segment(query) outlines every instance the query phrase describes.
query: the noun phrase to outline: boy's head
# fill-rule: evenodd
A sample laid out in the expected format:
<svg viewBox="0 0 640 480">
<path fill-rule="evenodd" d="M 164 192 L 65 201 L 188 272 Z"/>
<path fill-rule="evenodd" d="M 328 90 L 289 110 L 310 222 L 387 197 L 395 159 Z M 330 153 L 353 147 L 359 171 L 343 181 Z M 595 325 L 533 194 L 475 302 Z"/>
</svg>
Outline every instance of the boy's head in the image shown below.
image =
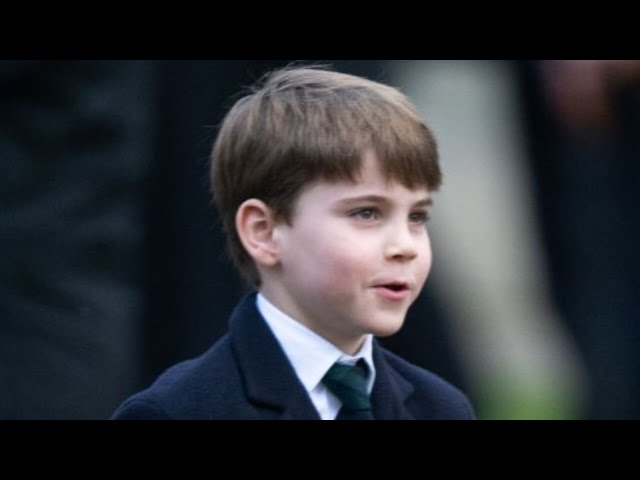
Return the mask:
<svg viewBox="0 0 640 480">
<path fill-rule="evenodd" d="M 355 76 L 311 67 L 281 69 L 267 75 L 233 106 L 223 121 L 212 154 L 211 183 L 214 199 L 221 216 L 231 256 L 244 279 L 254 287 L 260 287 L 262 280 L 253 256 L 248 253 L 239 235 L 236 223 L 239 207 L 250 198 L 260 200 L 269 208 L 275 222 L 291 224 L 297 200 L 303 190 L 318 181 L 335 182 L 353 182 L 358 179 L 365 156 L 371 154 L 384 177 L 411 190 L 423 188 L 430 192 L 439 188 L 441 177 L 435 141 L 430 131 L 409 100 L 395 88 Z"/>
</svg>

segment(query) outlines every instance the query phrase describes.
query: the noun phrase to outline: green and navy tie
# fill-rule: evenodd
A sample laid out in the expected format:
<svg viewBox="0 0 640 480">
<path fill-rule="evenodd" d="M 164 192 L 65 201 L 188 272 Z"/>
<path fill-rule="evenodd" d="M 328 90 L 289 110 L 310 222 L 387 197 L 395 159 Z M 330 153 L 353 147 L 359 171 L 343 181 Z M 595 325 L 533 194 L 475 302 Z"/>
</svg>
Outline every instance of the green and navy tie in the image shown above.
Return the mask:
<svg viewBox="0 0 640 480">
<path fill-rule="evenodd" d="M 327 387 L 343 404 L 335 420 L 374 420 L 372 413 L 370 399 L 367 390 L 367 364 L 361 359 L 353 366 L 348 365 L 336 362 L 328 371 L 323 378 L 323 382 Z"/>
</svg>

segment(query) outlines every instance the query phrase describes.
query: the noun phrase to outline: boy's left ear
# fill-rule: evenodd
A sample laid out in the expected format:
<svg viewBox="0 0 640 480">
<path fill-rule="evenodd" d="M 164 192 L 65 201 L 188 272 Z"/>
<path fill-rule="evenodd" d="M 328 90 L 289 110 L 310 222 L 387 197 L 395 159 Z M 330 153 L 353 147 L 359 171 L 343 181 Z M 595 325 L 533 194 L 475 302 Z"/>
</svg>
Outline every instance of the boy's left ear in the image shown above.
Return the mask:
<svg viewBox="0 0 640 480">
<path fill-rule="evenodd" d="M 247 200 L 241 204 L 236 213 L 236 229 L 240 239 L 245 249 L 257 264 L 266 267 L 271 267 L 276 265 L 279 260 L 279 252 L 277 243 L 274 237 L 274 231 L 275 221 L 272 209 L 262 201 L 258 199 L 253 198 Z"/>
</svg>

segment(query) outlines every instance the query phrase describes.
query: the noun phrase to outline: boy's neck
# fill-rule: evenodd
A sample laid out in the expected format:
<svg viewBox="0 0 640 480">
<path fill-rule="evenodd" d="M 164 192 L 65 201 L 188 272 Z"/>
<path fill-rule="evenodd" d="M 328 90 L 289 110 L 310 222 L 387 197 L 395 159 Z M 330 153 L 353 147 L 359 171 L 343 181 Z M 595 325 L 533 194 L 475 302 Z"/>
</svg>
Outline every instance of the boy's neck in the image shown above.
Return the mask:
<svg viewBox="0 0 640 480">
<path fill-rule="evenodd" d="M 314 324 L 306 319 L 303 315 L 298 315 L 295 309 L 295 303 L 290 300 L 288 295 L 280 295 L 269 288 L 265 288 L 264 282 L 262 286 L 258 292 L 274 307 L 282 313 L 304 327 L 310 330 L 332 344 L 347 355 L 354 356 L 361 350 L 367 335 L 363 335 L 357 338 L 349 339 L 341 338 L 336 335 L 332 335 L 328 332 L 321 331 L 317 328 L 314 328 Z"/>
</svg>

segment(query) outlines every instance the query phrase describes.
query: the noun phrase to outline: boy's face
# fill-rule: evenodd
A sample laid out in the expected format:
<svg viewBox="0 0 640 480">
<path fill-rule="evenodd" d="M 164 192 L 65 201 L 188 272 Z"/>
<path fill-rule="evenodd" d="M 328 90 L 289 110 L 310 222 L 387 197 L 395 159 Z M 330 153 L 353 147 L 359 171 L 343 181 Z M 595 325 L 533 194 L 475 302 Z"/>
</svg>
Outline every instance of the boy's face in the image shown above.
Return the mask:
<svg viewBox="0 0 640 480">
<path fill-rule="evenodd" d="M 305 189 L 298 198 L 291 224 L 279 223 L 274 227 L 274 237 L 279 247 L 279 261 L 261 291 L 279 308 L 348 353 L 355 353 L 359 348 L 364 335 L 370 333 L 380 336 L 392 335 L 402 326 L 408 309 L 423 287 L 431 266 L 431 247 L 425 224 L 431 203 L 428 188 L 411 190 L 396 182 L 387 182 L 380 171 L 374 155 L 370 153 L 363 158 L 361 174 L 357 182 L 317 182 Z"/>
</svg>

